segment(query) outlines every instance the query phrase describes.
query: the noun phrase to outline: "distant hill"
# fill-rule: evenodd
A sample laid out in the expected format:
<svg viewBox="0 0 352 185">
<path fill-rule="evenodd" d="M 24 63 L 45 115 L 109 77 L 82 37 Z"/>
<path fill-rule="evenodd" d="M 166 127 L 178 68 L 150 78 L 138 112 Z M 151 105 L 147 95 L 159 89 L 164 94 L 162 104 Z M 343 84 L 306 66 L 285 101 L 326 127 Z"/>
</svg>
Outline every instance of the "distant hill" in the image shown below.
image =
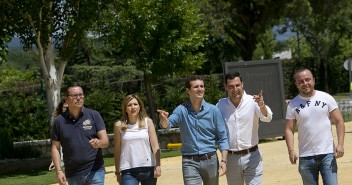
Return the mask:
<svg viewBox="0 0 352 185">
<path fill-rule="evenodd" d="M 9 43 L 8 41 L 8 46 L 9 50 L 21 50 L 23 49 L 21 43 L 20 44 L 20 39 L 16 37 L 13 37 L 11 41 Z"/>
<path fill-rule="evenodd" d="M 289 30 L 284 33 L 280 34 L 277 29 L 278 29 L 279 26 L 274 26 L 272 30 L 273 32 L 276 36 L 276 41 L 280 41 L 278 42 L 284 41 L 293 36 L 294 33 L 293 33 Z M 16 37 L 13 37 L 11 41 L 8 44 L 9 51 L 10 50 L 21 50 L 23 49 L 21 43 L 20 44 L 20 39 Z"/>
</svg>

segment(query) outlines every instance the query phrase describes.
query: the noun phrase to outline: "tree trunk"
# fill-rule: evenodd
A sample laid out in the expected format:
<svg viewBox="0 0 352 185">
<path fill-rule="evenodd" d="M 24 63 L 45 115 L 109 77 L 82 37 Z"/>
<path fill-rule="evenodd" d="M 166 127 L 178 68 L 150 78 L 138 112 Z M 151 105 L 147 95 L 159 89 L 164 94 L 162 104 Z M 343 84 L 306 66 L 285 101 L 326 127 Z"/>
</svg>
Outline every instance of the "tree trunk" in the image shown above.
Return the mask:
<svg viewBox="0 0 352 185">
<path fill-rule="evenodd" d="M 328 78 L 328 62 L 327 60 L 322 58 L 323 62 L 324 72 L 324 88 L 325 92 L 330 93 L 329 91 Z"/>
<path fill-rule="evenodd" d="M 156 126 L 156 116 L 155 112 L 156 112 L 154 105 L 154 101 L 152 93 L 152 88 L 150 79 L 148 75 L 144 72 L 143 79 L 144 77 L 144 82 L 146 93 L 147 100 L 148 102 L 149 110 L 149 114 L 151 118 L 152 119 L 155 126 Z M 155 127 L 156 129 L 158 128 L 156 127 Z"/>
<path fill-rule="evenodd" d="M 60 91 L 62 79 L 63 72 L 66 62 L 60 62 L 59 69 L 59 71 L 56 70 L 53 47 L 51 43 L 51 40 L 49 38 L 49 42 L 45 44 L 46 46 L 47 47 L 42 47 L 42 43 L 38 42 L 37 41 L 38 46 L 39 58 L 43 75 L 44 82 L 45 86 L 47 105 L 47 113 L 50 121 L 49 126 L 49 133 L 50 135 L 51 131 L 53 123 L 53 118 L 54 118 L 53 114 L 56 108 L 60 101 Z"/>
</svg>

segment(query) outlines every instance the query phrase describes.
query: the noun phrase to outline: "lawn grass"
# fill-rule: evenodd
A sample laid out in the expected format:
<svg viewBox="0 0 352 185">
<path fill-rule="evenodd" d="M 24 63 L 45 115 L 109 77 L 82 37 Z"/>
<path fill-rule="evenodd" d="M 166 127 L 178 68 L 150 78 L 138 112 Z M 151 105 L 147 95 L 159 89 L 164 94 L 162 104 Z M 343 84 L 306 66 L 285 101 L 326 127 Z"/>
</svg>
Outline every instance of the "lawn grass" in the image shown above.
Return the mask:
<svg viewBox="0 0 352 185">
<path fill-rule="evenodd" d="M 3 185 L 47 185 L 57 183 L 55 171 L 48 171 L 48 167 L 44 167 L 46 168 L 16 172 L 4 174 L 0 174 L 0 184 Z M 181 154 L 180 150 L 165 150 L 161 152 L 161 158 L 164 158 L 177 156 L 181 155 Z M 114 166 L 114 160 L 113 155 L 109 155 L 104 157 L 105 166 Z M 109 173 L 115 173 L 112 171 L 106 171 L 107 175 Z"/>
<path fill-rule="evenodd" d="M 0 184 L 5 185 L 47 185 L 52 184 L 57 182 L 56 180 L 56 176 L 55 171 L 48 171 L 47 167 L 43 168 L 33 170 L 23 171 L 5 174 L 1 174 L 0 177 Z"/>
</svg>

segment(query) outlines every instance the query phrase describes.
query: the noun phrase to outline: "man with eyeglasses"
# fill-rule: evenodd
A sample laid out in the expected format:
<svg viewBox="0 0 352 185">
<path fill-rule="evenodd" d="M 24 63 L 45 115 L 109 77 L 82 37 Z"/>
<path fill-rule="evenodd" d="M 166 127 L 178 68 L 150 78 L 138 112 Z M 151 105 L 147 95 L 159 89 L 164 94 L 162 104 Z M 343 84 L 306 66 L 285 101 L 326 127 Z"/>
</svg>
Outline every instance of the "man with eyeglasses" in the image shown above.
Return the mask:
<svg viewBox="0 0 352 185">
<path fill-rule="evenodd" d="M 68 106 L 67 111 L 62 113 L 55 118 L 53 126 L 51 155 L 56 170 L 57 180 L 60 185 L 66 184 L 73 185 L 87 184 L 94 185 L 103 185 L 105 173 L 104 164 L 102 153 L 102 148 L 108 147 L 109 142 L 104 122 L 101 116 L 97 111 L 84 107 L 84 96 L 83 89 L 78 85 L 72 85 L 67 87 L 64 93 L 64 101 Z M 64 174 L 60 166 L 60 145 L 62 146 L 63 158 L 65 166 L 65 172 Z"/>
</svg>

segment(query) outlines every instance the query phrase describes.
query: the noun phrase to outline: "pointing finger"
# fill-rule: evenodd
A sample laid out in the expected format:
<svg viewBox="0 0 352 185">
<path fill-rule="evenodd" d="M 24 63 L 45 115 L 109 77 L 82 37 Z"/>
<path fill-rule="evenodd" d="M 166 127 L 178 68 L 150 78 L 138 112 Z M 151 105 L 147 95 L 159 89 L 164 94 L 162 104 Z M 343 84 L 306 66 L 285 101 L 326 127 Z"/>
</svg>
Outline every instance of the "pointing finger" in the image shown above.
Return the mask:
<svg viewBox="0 0 352 185">
<path fill-rule="evenodd" d="M 262 91 L 264 90 L 260 90 L 259 94 L 258 95 L 258 96 L 262 96 Z"/>
</svg>

